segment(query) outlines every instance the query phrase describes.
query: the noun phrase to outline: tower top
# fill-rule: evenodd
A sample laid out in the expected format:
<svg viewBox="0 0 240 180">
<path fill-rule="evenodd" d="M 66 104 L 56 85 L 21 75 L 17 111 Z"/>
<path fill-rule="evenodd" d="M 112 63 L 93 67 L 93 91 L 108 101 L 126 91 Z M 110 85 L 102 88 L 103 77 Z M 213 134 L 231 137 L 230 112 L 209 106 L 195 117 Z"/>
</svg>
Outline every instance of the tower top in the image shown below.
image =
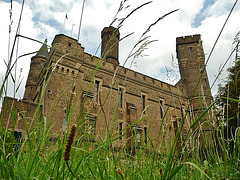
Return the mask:
<svg viewBox="0 0 240 180">
<path fill-rule="evenodd" d="M 119 55 L 119 43 L 120 33 L 118 29 L 113 27 L 114 26 L 109 26 L 111 27 L 105 27 L 101 32 L 102 45 L 101 48 L 101 57 L 114 64 L 119 65 L 118 57 Z"/>
<path fill-rule="evenodd" d="M 178 45 L 182 44 L 197 43 L 201 40 L 201 35 L 199 34 L 198 34 L 191 36 L 187 36 L 177 37 L 176 40 L 176 44 Z"/>
<path fill-rule="evenodd" d="M 104 35 L 108 33 L 112 33 L 110 34 L 114 33 L 114 34 L 119 40 L 120 34 L 120 33 L 118 29 L 113 27 L 114 26 L 108 26 L 110 27 L 105 27 L 101 32 L 101 37 L 103 38 Z"/>
</svg>

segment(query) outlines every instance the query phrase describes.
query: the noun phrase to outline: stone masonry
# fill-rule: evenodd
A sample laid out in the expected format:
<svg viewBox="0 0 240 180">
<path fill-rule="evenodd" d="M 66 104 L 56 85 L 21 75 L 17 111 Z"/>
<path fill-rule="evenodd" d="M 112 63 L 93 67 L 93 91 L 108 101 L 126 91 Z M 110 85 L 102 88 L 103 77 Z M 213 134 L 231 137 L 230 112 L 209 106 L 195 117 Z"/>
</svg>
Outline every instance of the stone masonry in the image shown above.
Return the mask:
<svg viewBox="0 0 240 180">
<path fill-rule="evenodd" d="M 112 135 L 121 136 L 114 144 L 117 147 L 135 148 L 150 141 L 157 147 L 166 142 L 172 142 L 179 128 L 179 124 L 184 120 L 184 126 L 180 133 L 182 137 L 186 136 L 186 133 L 197 116 L 207 108 L 211 103 L 212 99 L 207 74 L 204 66 L 205 58 L 200 35 L 181 37 L 176 38 L 176 47 L 177 55 L 181 77 L 180 81 L 174 86 L 156 79 L 123 67 L 119 65 L 118 56 L 119 50 L 118 46 L 120 35 L 119 31 L 113 27 L 105 27 L 101 33 L 102 42 L 101 57 L 96 57 L 85 52 L 83 47 L 74 39 L 63 34 L 56 35 L 48 52 L 46 42 L 37 54 L 31 58 L 31 63 L 25 91 L 24 97 L 20 102 L 12 98 L 5 97 L 1 114 L 1 120 L 4 127 L 8 122 L 8 128 L 27 134 L 24 126 L 20 123 L 15 124 L 13 119 L 9 114 L 9 107 L 15 112 L 23 112 L 23 117 L 28 118 L 27 122 L 34 121 L 41 121 L 44 116 L 47 120 L 47 124 L 51 124 L 51 134 L 55 135 L 62 134 L 67 130 L 68 126 L 74 123 L 78 124 L 79 131 L 84 132 L 84 140 L 97 143 L 100 137 L 104 138 L 108 136 L 107 129 L 111 130 Z M 212 121 L 206 115 L 193 129 L 198 133 L 203 133 L 210 130 L 208 125 L 201 127 L 202 123 Z M 200 81 L 198 81 L 201 73 L 202 73 Z M 20 116 L 20 113 L 16 113 L 16 116 Z M 34 112 L 38 109 L 37 114 Z"/>
</svg>

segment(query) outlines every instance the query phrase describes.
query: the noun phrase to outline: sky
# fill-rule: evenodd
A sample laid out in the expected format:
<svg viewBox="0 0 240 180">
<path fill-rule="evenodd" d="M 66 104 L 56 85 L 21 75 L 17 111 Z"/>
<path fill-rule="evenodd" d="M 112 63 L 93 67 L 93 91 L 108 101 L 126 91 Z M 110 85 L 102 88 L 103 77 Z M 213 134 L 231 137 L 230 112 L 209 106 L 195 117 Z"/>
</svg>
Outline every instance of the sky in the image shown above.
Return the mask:
<svg viewBox="0 0 240 180">
<path fill-rule="evenodd" d="M 145 56 L 135 59 L 131 66 L 132 59 L 129 59 L 125 67 L 130 68 L 136 71 L 174 85 L 179 79 L 176 54 L 176 37 L 198 34 L 201 34 L 204 51 L 207 58 L 233 5 L 236 0 L 153 0 L 151 3 L 139 9 L 128 18 L 125 21 L 120 29 L 120 36 L 123 37 L 134 31 L 134 34 L 120 42 L 120 54 L 119 59 L 120 65 L 123 65 L 132 48 L 136 43 L 147 28 L 160 17 L 169 12 L 179 8 L 178 11 L 166 17 L 153 26 L 148 34 L 154 42 L 148 45 L 143 54 Z M 43 0 L 39 1 L 33 0 L 25 0 L 19 34 L 43 42 L 47 38 L 49 47 L 55 35 L 62 33 L 77 39 L 78 35 L 80 18 L 82 10 L 83 0 Z M 118 11 L 121 0 L 86 0 L 84 8 L 79 41 L 87 53 L 99 56 L 98 47 L 101 41 L 100 34 L 102 29 L 110 25 Z M 0 86 L 2 82 L 6 69 L 4 61 L 8 63 L 8 58 L 13 46 L 12 44 L 16 33 L 16 28 L 18 24 L 22 2 L 21 0 L 13 1 L 11 6 L 10 1 L 4 0 L 0 0 L 0 20 L 1 24 L 0 33 Z M 227 59 L 234 46 L 233 39 L 240 30 L 240 3 L 237 4 L 222 33 L 210 59 L 207 65 L 207 72 L 211 86 L 220 70 Z M 15 95 L 11 78 L 8 83 L 8 96 L 14 96 L 18 98 L 22 98 L 28 73 L 30 66 L 31 55 L 20 57 L 22 55 L 40 50 L 41 44 L 25 38 L 19 38 L 14 49 L 13 61 L 17 60 L 17 66 L 13 70 L 12 74 L 16 79 L 16 87 L 20 84 L 18 91 Z M 143 0 L 124 0 L 124 7 L 117 15 L 117 19 L 123 18 L 135 8 L 149 1 Z M 217 94 L 217 84 L 225 81 L 227 75 L 226 68 L 233 65 L 234 57 L 232 57 L 227 64 L 223 72 L 212 89 L 212 95 Z M 119 22 L 118 20 L 112 25 L 116 27 Z"/>
</svg>

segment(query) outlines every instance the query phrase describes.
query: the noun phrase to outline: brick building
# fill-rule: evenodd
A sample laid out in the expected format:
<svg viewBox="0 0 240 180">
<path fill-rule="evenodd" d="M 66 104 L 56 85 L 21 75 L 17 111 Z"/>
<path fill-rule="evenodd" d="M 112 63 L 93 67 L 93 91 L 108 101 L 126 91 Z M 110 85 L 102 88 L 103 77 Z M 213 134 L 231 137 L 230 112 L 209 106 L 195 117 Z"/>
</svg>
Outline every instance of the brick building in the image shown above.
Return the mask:
<svg viewBox="0 0 240 180">
<path fill-rule="evenodd" d="M 39 52 L 31 58 L 31 64 L 26 86 L 24 97 L 21 101 L 5 97 L 4 104 L 2 107 L 1 118 L 2 123 L 5 127 L 9 119 L 8 128 L 13 128 L 14 121 L 9 114 L 9 108 L 12 108 L 16 115 L 16 122 L 15 131 L 25 134 L 25 121 L 26 119 L 31 129 L 46 117 L 47 123 L 52 125 L 51 134 L 61 134 L 66 131 L 67 125 L 75 123 L 85 132 L 83 139 L 97 143 L 101 136 L 103 138 L 107 136 L 107 132 L 110 131 L 112 135 L 121 136 L 114 144 L 119 147 L 125 146 L 130 147 L 134 146 L 137 147 L 150 141 L 157 146 L 164 142 L 171 142 L 176 134 L 182 121 L 184 121 L 181 137 L 183 138 L 196 117 L 205 109 L 210 105 L 212 99 L 206 70 L 203 68 L 205 59 L 200 35 L 181 37 L 176 38 L 176 49 L 181 77 L 180 81 L 174 86 L 156 79 L 123 67 L 119 65 L 118 56 L 119 51 L 118 47 L 118 43 L 120 35 L 119 31 L 112 27 L 105 27 L 101 33 L 102 43 L 101 54 L 101 58 L 93 56 L 85 52 L 83 47 L 77 41 L 77 40 L 62 34 L 56 35 L 53 41 L 49 53 L 46 43 L 41 47 Z M 208 124 L 200 128 L 200 124 L 211 121 L 206 115 L 195 127 L 196 132 L 204 133 L 209 130 Z M 202 72 L 201 78 L 197 87 L 195 88 L 198 82 L 200 76 L 200 72 Z"/>
</svg>

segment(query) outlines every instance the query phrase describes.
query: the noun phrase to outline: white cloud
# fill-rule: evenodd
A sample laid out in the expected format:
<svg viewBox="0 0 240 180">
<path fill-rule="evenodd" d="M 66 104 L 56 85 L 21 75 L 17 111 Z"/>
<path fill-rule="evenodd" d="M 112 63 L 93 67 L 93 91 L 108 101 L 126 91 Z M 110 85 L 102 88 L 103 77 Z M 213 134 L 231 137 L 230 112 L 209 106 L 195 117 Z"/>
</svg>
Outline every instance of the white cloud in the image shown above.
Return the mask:
<svg viewBox="0 0 240 180">
<path fill-rule="evenodd" d="M 199 27 L 195 28 L 192 25 L 197 15 L 202 11 L 204 0 L 171 0 L 167 1 L 163 0 L 158 0 L 140 9 L 125 21 L 123 27 L 120 28 L 121 38 L 129 33 L 135 32 L 133 36 L 126 39 L 120 43 L 120 63 L 122 64 L 133 46 L 149 25 L 163 15 L 179 7 L 179 11 L 167 17 L 154 26 L 149 34 L 151 38 L 159 41 L 151 44 L 146 52 L 149 56 L 137 59 L 136 62 L 137 67 L 131 67 L 135 70 L 150 76 L 156 77 L 161 80 L 166 80 L 167 78 L 163 71 L 167 67 L 171 67 L 172 54 L 176 61 L 176 37 L 197 34 L 201 34 L 204 48 L 207 57 L 234 2 L 227 0 L 218 0 L 204 10 L 204 15 L 205 19 L 201 22 Z M 47 36 L 49 45 L 56 33 L 62 33 L 64 18 L 67 12 L 68 18 L 65 22 L 64 33 L 70 36 L 73 28 L 73 37 L 77 38 L 79 23 L 82 7 L 82 1 L 78 2 L 65 0 L 52 1 L 44 0 L 39 1 L 29 0 L 24 8 L 23 22 L 21 28 L 21 34 L 43 41 Z M 110 24 L 120 4 L 121 0 L 100 0 L 96 1 L 90 0 L 86 2 L 83 17 L 80 42 L 86 51 L 93 54 L 96 50 L 100 42 L 100 34 L 102 29 Z M 232 42 L 235 35 L 240 29 L 239 21 L 240 11 L 240 5 L 238 4 L 221 36 L 214 52 L 210 60 L 207 69 L 211 84 L 218 72 L 218 66 L 224 63 L 230 52 L 232 47 Z M 0 48 L 1 46 L 1 58 L 7 59 L 7 53 L 9 14 L 8 10 L 10 7 L 9 3 L 0 2 L 0 16 L 4 17 L 0 31 L 1 37 Z M 28 40 L 21 39 L 19 47 L 19 54 L 26 52 L 36 51 L 41 45 L 32 42 Z M 148 2 L 145 0 L 137 0 L 139 1 L 128 0 L 126 6 L 130 4 L 130 7 L 121 11 L 118 17 L 121 18 L 143 3 Z M 26 78 L 29 66 L 30 57 L 18 60 L 24 62 L 24 75 Z M 20 3 L 14 2 L 15 9 L 14 10 L 15 15 L 19 15 Z M 14 17 L 14 27 L 18 21 Z M 4 66 L 1 60 L 1 66 Z M 2 69 L 0 72 L 2 78 Z M 216 87 L 213 92 L 216 93 Z"/>
<path fill-rule="evenodd" d="M 9 13 L 10 7 L 10 3 L 0 2 L 0 16 L 6 18 L 2 18 L 1 24 L 0 37 L 1 40 L 0 45 L 0 64 L 1 68 L 0 75 L 0 85 L 2 85 L 4 76 L 6 71 L 6 66 L 4 63 L 3 59 L 8 63 L 8 54 L 9 32 L 10 17 Z M 22 17 L 20 28 L 20 34 L 28 37 L 36 39 L 39 30 L 34 28 L 34 24 L 32 20 L 32 12 L 29 7 L 25 5 Z M 23 38 L 19 38 L 19 40 L 14 47 L 14 52 L 12 62 L 15 62 L 18 57 L 27 53 L 32 52 L 37 50 L 36 47 L 39 47 L 39 44 Z M 19 91 L 16 95 L 18 98 L 22 96 L 24 91 L 25 83 L 28 73 L 30 60 L 30 56 L 25 56 L 18 59 L 17 62 L 16 77 L 25 77 L 23 82 Z M 10 40 L 10 44 L 9 48 L 11 54 L 13 43 L 15 36 L 19 18 L 20 14 L 21 5 L 17 2 L 13 2 L 12 17 L 11 33 Z M 13 85 L 11 79 L 9 79 L 8 95 L 13 96 L 13 90 L 14 92 Z M 15 77 L 15 69 L 14 67 L 12 73 Z M 16 81 L 19 82 L 19 80 Z"/>
</svg>

